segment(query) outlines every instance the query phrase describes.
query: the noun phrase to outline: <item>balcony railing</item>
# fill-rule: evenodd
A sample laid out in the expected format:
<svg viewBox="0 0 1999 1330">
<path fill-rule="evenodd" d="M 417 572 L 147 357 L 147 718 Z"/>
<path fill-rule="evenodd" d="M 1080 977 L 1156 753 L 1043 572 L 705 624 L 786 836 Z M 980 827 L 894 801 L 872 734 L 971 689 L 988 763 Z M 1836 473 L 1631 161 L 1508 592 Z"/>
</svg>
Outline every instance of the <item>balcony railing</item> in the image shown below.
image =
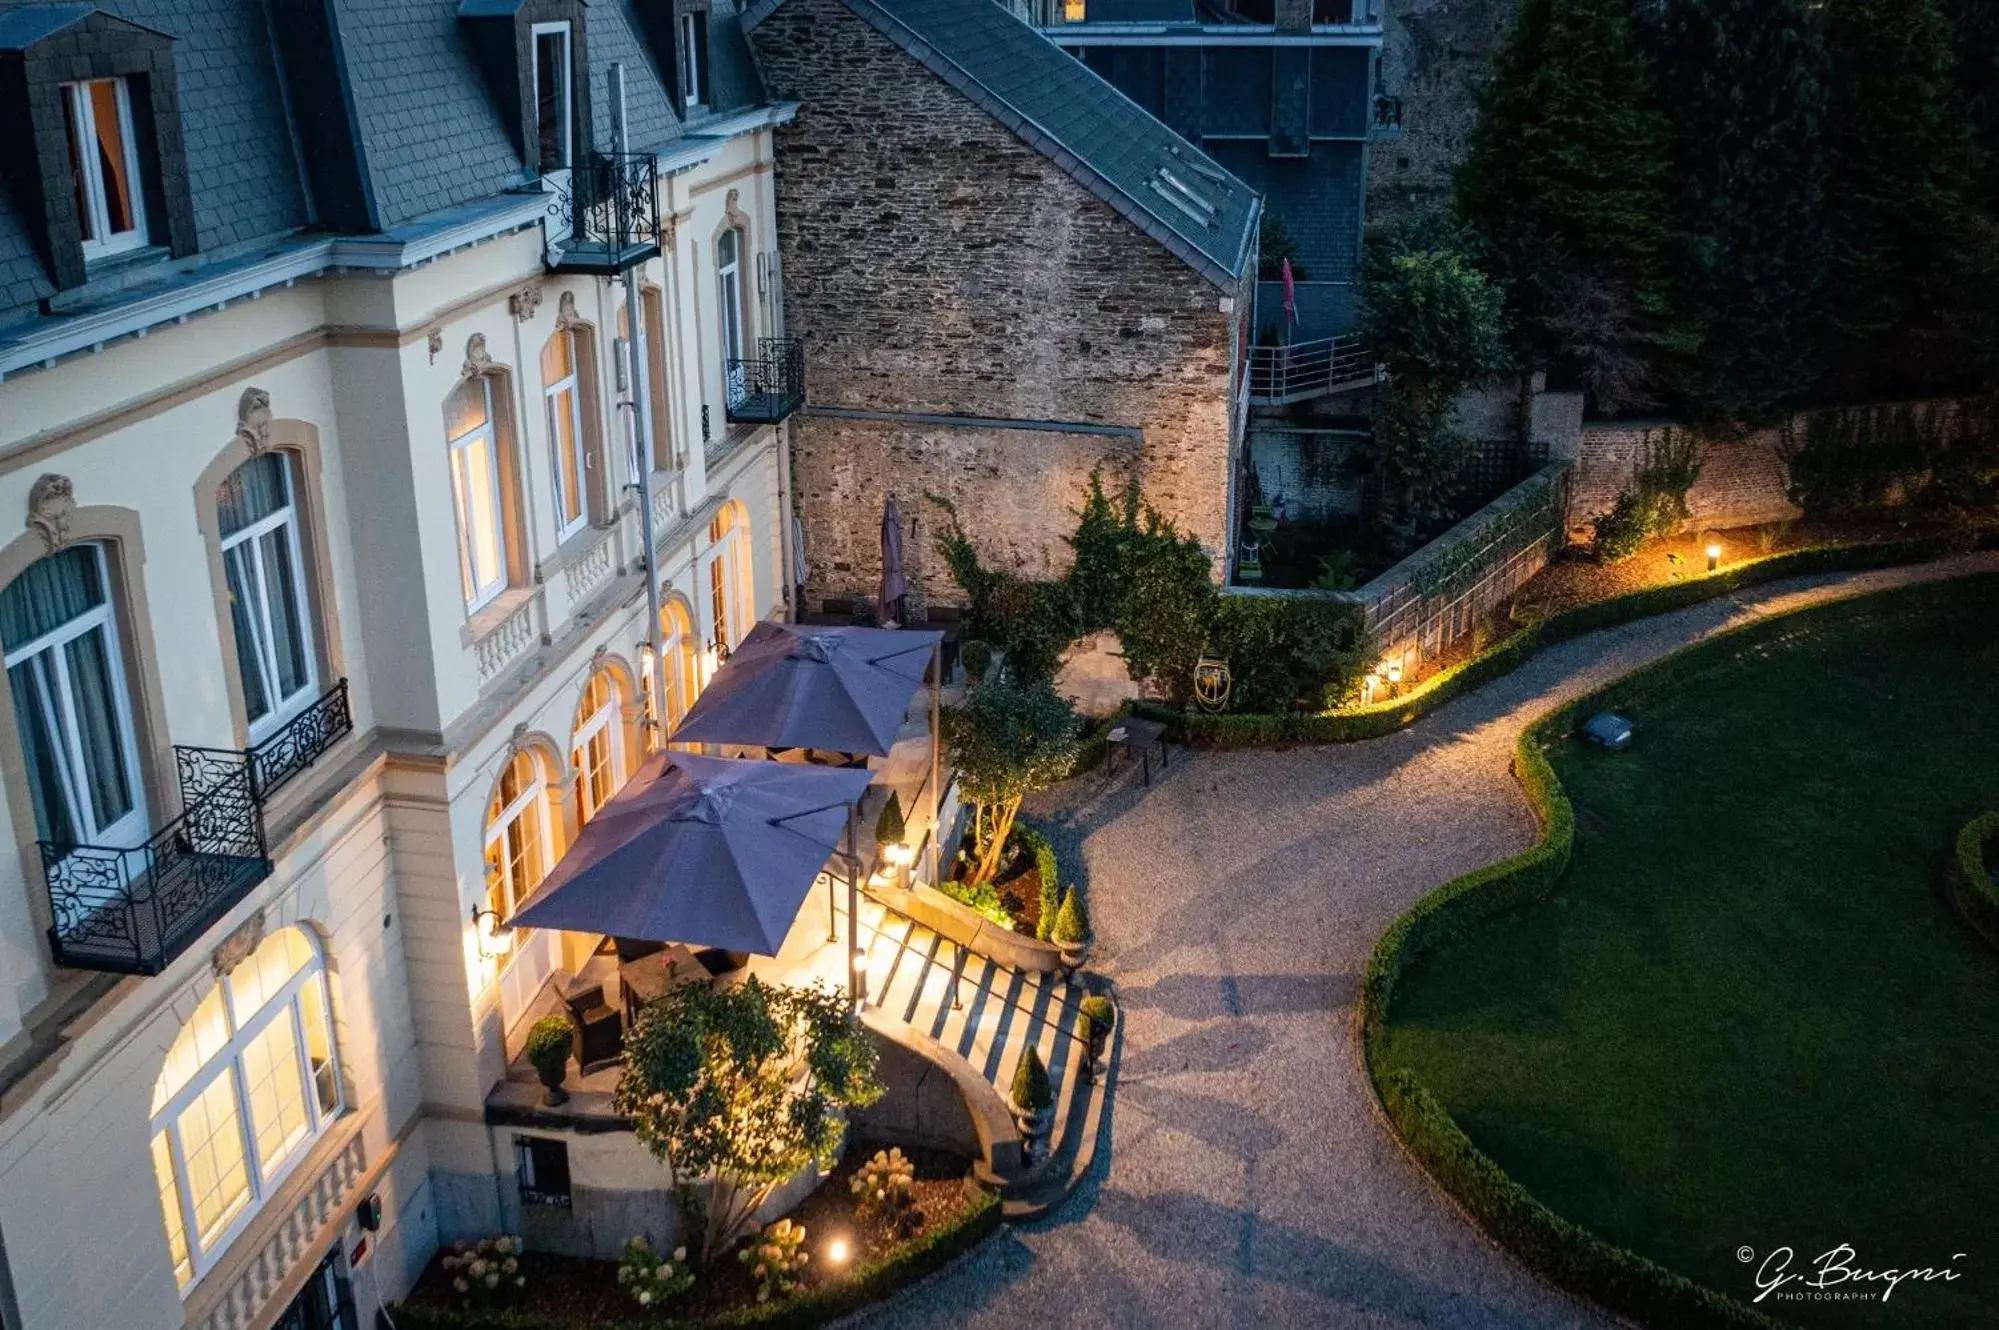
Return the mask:
<svg viewBox="0 0 1999 1330">
<path fill-rule="evenodd" d="M 63 967 L 156 975 L 272 870 L 263 811 L 269 796 L 353 730 L 346 682 L 342 679 L 277 733 L 248 751 L 175 746 L 182 812 L 140 846 L 127 848 L 38 841 L 50 900 L 52 956 Z"/>
<path fill-rule="evenodd" d="M 657 186 L 657 157 L 651 153 L 593 154 L 568 172 L 551 175 L 545 230 L 548 267 L 557 271 L 614 276 L 659 254 L 661 234 Z"/>
<path fill-rule="evenodd" d="M 1372 352 L 1355 338 L 1332 338 L 1289 345 L 1251 347 L 1247 369 L 1251 402 L 1265 406 L 1284 405 L 1370 386 L 1387 377 Z"/>
<path fill-rule="evenodd" d="M 728 420 L 733 422 L 774 423 L 784 420 L 804 403 L 804 347 L 799 339 L 763 338 L 757 342 L 758 354 L 752 358 L 729 359 L 725 363 Z"/>
</svg>

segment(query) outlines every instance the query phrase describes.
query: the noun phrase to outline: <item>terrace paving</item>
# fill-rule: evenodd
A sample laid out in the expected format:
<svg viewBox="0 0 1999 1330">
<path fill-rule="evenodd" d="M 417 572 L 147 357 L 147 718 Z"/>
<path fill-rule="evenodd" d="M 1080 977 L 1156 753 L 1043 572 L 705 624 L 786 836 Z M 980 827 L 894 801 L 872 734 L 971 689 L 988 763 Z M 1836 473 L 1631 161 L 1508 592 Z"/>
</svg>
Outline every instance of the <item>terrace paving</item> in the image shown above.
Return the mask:
<svg viewBox="0 0 1999 1330">
<path fill-rule="evenodd" d="M 1051 830 L 1068 865 L 1086 870 L 1099 945 L 1091 965 L 1116 980 L 1124 1011 L 1123 1046 L 1105 1144 L 1090 1175 L 1046 1221 L 1007 1229 L 955 1265 L 855 1320 L 868 1326 L 1097 1326 L 1584 1327 L 1614 1322 L 1538 1280 L 1475 1230 L 1404 1154 L 1376 1113 L 1359 1060 L 1352 1017 L 1361 969 L 1378 936 L 1410 903 L 1444 880 L 1524 849 L 1535 828 L 1507 767 L 1520 729 L 1548 709 L 1703 637 L 1758 617 L 1919 581 L 1999 569 L 1999 555 L 1984 553 L 1909 569 L 1797 579 L 1565 643 L 1403 731 L 1368 744 L 1194 755 L 1145 788 L 1128 768 L 1111 783 L 1094 773 L 1044 797 L 1031 812 Z"/>
</svg>

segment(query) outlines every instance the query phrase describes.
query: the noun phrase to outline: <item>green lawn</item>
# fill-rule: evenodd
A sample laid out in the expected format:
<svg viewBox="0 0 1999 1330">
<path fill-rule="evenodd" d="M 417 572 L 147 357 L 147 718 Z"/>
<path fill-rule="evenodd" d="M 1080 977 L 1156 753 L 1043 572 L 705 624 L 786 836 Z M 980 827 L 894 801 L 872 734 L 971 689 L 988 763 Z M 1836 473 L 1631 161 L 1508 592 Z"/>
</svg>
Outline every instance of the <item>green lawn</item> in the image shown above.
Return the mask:
<svg viewBox="0 0 1999 1330">
<path fill-rule="evenodd" d="M 1954 1266 L 1957 1282 L 1903 1283 L 1887 1304 L 1764 1302 L 1779 1318 L 1813 1326 L 1999 1326 L 1999 959 L 1952 913 L 1939 882 L 1955 833 L 1974 813 L 1999 806 L 1999 578 L 1981 578 L 1830 607 L 1749 629 L 1693 678 L 1649 688 L 1641 675 L 1614 694 L 1639 722 L 1634 748 L 1614 756 L 1564 741 L 1551 756 L 1579 817 L 1575 857 L 1559 895 L 1421 960 L 1398 986 L 1378 1065 L 1411 1067 L 1449 1107 L 1471 1139 L 1557 1212 L 1717 1289 L 1747 1299 L 1757 1290 L 1736 1249 L 1795 1248 L 1794 1269 L 1843 1242 L 1869 1267 Z"/>
</svg>

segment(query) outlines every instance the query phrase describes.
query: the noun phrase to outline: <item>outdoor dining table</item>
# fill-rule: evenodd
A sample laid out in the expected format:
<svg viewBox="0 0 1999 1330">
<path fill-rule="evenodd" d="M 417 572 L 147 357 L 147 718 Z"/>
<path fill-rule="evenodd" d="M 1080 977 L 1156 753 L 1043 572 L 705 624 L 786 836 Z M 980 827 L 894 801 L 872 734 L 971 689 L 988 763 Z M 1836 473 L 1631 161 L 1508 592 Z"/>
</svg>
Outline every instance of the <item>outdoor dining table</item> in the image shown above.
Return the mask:
<svg viewBox="0 0 1999 1330">
<path fill-rule="evenodd" d="M 1166 728 L 1162 723 L 1127 717 L 1109 732 L 1106 766 L 1107 777 L 1115 774 L 1118 753 L 1138 756 L 1142 762 L 1144 784 L 1149 787 L 1151 779 L 1151 753 L 1156 746 L 1160 756 L 1162 772 L 1168 764 L 1169 752 L 1165 738 Z"/>
<path fill-rule="evenodd" d="M 642 1006 L 685 984 L 711 980 L 711 973 L 697 958 L 692 949 L 680 944 L 672 944 L 661 950 L 639 958 L 620 962 L 619 973 L 624 993 L 628 1021 L 635 1021 Z"/>
</svg>

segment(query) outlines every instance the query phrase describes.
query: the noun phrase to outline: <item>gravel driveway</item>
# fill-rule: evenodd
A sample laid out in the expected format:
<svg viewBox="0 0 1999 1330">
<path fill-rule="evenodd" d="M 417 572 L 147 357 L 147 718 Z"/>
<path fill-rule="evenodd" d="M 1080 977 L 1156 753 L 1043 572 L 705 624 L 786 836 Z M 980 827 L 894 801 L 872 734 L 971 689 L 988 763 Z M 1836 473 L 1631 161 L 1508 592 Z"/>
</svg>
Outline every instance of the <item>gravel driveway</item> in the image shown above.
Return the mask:
<svg viewBox="0 0 1999 1330">
<path fill-rule="evenodd" d="M 1999 567 L 1989 553 L 1908 569 L 1787 582 L 1561 645 L 1407 730 L 1374 742 L 1314 749 L 1193 755 L 1144 791 L 1133 771 L 1108 784 L 1095 774 L 1053 793 L 1035 810 L 1069 862 L 1087 869 L 1100 968 L 1118 982 L 1126 1035 L 1106 1145 L 1091 1175 L 1049 1220 L 998 1234 L 966 1259 L 859 1320 L 871 1326 L 1044 1326 L 1604 1326 L 1608 1319 L 1542 1284 L 1477 1234 L 1427 1183 L 1373 1114 L 1350 1030 L 1359 972 L 1375 940 L 1398 913 L 1439 882 L 1524 848 L 1534 828 L 1507 768 L 1518 730 L 1546 709 L 1696 639 L 1752 617 L 1901 584 Z"/>
</svg>

